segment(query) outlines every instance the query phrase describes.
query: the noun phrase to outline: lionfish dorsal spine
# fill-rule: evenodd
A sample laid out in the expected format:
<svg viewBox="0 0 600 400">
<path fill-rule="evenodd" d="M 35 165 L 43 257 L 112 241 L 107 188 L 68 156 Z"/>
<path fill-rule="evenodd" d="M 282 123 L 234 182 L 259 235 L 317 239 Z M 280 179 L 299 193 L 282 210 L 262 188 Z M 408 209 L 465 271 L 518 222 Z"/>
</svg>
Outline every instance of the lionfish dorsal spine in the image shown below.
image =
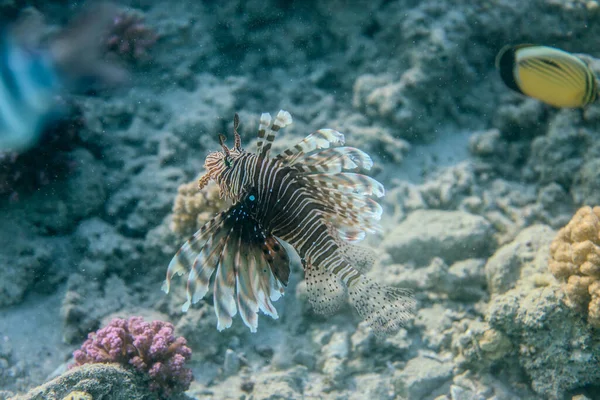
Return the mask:
<svg viewBox="0 0 600 400">
<path fill-rule="evenodd" d="M 257 148 L 257 153 L 260 158 L 268 158 L 273 141 L 274 141 L 279 130 L 293 123 L 293 121 L 290 113 L 281 109 L 276 116 L 272 124 L 271 123 L 271 116 L 267 113 L 262 114 L 259 125 Z"/>
</svg>

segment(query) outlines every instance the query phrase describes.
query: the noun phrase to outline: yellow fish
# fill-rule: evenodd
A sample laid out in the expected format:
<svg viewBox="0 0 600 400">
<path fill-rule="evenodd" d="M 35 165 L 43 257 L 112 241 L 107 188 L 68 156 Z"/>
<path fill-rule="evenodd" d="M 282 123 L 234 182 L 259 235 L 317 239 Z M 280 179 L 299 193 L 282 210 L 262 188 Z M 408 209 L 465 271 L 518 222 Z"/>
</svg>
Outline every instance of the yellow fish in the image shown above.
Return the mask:
<svg viewBox="0 0 600 400">
<path fill-rule="evenodd" d="M 518 92 L 556 107 L 573 108 L 583 107 L 595 101 L 597 97 L 598 89 L 595 75 L 586 63 L 579 58 L 567 52 L 556 48 L 527 44 L 509 45 L 502 48 L 496 58 L 496 66 L 504 83 L 510 88 Z"/>
</svg>

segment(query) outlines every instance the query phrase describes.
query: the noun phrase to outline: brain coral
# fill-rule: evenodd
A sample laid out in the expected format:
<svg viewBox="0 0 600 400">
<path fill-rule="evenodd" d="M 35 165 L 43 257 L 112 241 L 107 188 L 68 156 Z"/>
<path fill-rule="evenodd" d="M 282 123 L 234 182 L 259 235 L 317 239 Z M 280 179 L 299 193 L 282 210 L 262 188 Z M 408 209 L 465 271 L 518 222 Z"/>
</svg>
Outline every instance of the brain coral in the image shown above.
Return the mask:
<svg viewBox="0 0 600 400">
<path fill-rule="evenodd" d="M 198 187 L 198 180 L 193 181 L 182 185 L 178 188 L 178 194 L 175 199 L 173 207 L 173 214 L 171 228 L 173 232 L 184 237 L 191 235 L 199 229 L 219 212 L 224 210 L 227 204 L 226 200 L 220 198 L 219 189 L 218 185 L 214 184 L 209 184 L 204 190 L 200 191 Z"/>
<path fill-rule="evenodd" d="M 587 206 L 579 209 L 570 222 L 560 230 L 550 247 L 550 254 L 549 267 L 552 274 L 561 282 L 569 300 L 569 305 L 581 311 L 587 310 L 589 323 L 600 328 L 600 207 L 597 206 L 593 208 Z"/>
</svg>

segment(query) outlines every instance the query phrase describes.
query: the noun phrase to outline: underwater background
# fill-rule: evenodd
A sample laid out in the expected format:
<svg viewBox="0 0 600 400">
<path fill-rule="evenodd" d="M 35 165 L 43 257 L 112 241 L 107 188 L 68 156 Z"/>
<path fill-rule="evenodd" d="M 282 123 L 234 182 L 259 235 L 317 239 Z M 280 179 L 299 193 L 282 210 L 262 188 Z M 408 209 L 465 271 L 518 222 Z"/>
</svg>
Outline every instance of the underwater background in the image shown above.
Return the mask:
<svg viewBox="0 0 600 400">
<path fill-rule="evenodd" d="M 164 398 L 227 399 L 600 399 L 600 209 L 581 207 L 600 205 L 600 106 L 597 102 L 580 109 L 558 109 L 507 89 L 494 65 L 496 54 L 506 44 L 533 43 L 556 47 L 579 55 L 597 75 L 600 69 L 600 3 L 594 0 L 381 1 L 168 1 L 134 0 L 115 2 L 121 13 L 106 47 L 130 73 L 130 82 L 117 90 L 68 94 L 61 100 L 70 104 L 69 114 L 47 128 L 37 146 L 23 153 L 0 152 L 0 399 L 141 399 Z M 382 230 L 363 241 L 380 256 L 367 275 L 374 281 L 414 291 L 416 314 L 395 336 L 377 338 L 349 306 L 326 318 L 311 311 L 300 261 L 292 256 L 292 271 L 285 295 L 274 304 L 280 319 L 259 316 L 258 332 L 252 334 L 237 316 L 231 328 L 219 332 L 211 298 L 180 312 L 186 295 L 180 286 L 167 296 L 160 290 L 168 264 L 183 242 L 215 214 L 227 207 L 212 186 L 197 193 L 196 182 L 208 153 L 219 149 L 218 133 L 232 137 L 233 115 L 238 112 L 243 143 L 254 143 L 261 113 L 289 110 L 295 122 L 279 134 L 273 149 L 281 151 L 321 127 L 343 131 L 347 144 L 367 152 L 375 163 L 370 175 L 384 184 Z M 116 319 L 134 316 L 173 324 L 176 336 L 184 337 L 192 353 L 186 364 L 195 377 L 185 394 L 156 391 L 140 371 L 102 365 L 67 368 L 88 336 Z M 0 0 L 0 14 L 9 23 L 23 13 L 42 14 L 53 29 L 61 28 L 83 7 L 79 2 Z"/>
</svg>

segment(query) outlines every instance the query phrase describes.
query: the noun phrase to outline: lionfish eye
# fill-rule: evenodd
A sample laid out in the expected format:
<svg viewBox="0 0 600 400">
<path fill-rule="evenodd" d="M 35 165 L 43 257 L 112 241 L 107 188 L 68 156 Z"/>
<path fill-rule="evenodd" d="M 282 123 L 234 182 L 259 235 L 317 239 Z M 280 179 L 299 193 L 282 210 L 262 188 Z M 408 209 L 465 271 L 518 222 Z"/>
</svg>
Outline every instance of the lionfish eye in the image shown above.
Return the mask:
<svg viewBox="0 0 600 400">
<path fill-rule="evenodd" d="M 225 157 L 224 159 L 224 163 L 227 168 L 230 168 L 232 165 L 233 164 L 231 158 L 229 157 Z"/>
</svg>

